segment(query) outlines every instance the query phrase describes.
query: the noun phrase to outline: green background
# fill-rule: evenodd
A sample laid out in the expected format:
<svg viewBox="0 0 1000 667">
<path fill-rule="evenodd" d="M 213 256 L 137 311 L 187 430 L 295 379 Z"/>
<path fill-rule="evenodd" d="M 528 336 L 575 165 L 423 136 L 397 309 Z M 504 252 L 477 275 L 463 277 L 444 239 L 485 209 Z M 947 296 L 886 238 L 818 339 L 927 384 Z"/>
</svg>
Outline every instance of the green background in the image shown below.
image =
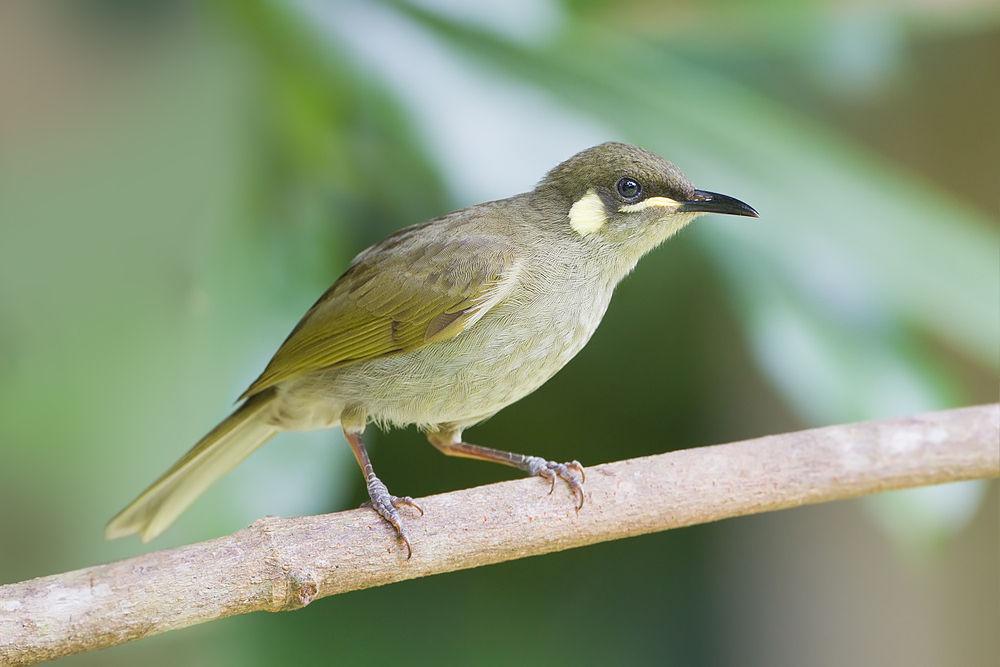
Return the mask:
<svg viewBox="0 0 1000 667">
<path fill-rule="evenodd" d="M 987 1 L 807 2 L 453 2 L 219 2 L 17 1 L 0 4 L 0 580 L 16 581 L 232 532 L 264 514 L 295 515 L 350 508 L 365 498 L 361 477 L 337 432 L 282 435 L 213 488 L 152 546 L 102 540 L 104 522 L 222 417 L 297 319 L 356 253 L 392 230 L 462 206 L 527 190 L 554 164 L 586 146 L 615 138 L 640 144 L 676 162 L 698 186 L 746 199 L 762 213 L 757 222 L 708 216 L 644 260 L 618 291 L 604 323 L 584 352 L 539 391 L 469 433 L 474 442 L 589 464 L 827 424 L 995 401 L 1000 337 L 1000 85 L 1000 12 Z M 311 663 L 486 664 L 987 665 L 1000 653 L 1000 519 L 997 485 L 975 482 L 729 521 L 319 600 L 297 613 L 233 618 L 66 660 L 79 665 L 193 665 Z M 411 429 L 384 434 L 368 430 L 377 471 L 395 493 L 418 496 L 511 478 L 502 467 L 442 457 Z"/>
</svg>

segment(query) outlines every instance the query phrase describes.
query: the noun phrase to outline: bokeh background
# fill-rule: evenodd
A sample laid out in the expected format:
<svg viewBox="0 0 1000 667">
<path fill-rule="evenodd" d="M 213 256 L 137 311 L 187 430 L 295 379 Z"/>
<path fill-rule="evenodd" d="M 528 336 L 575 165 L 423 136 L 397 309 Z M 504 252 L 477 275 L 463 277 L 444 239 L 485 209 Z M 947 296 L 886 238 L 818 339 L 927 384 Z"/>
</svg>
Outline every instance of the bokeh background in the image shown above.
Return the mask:
<svg viewBox="0 0 1000 667">
<path fill-rule="evenodd" d="M 349 451 L 335 432 L 281 436 L 216 486 L 152 546 L 102 540 L 103 523 L 222 417 L 297 319 L 358 251 L 393 230 L 448 210 L 530 189 L 547 168 L 585 147 L 611 138 L 638 143 L 676 161 L 700 187 L 737 195 L 762 211 L 760 221 L 707 217 L 643 261 L 622 287 L 591 345 L 545 387 L 471 432 L 476 442 L 593 463 L 801 428 L 996 400 L 1000 311 L 1000 10 L 992 0 L 612 2 L 606 0 L 349 2 L 326 1 L 11 0 L 0 6 L 0 582 L 10 582 L 228 533 L 265 514 L 294 515 L 355 507 L 365 492 Z M 297 613 L 233 618 L 65 661 L 76 665 L 456 664 L 988 665 L 1000 654 L 1000 515 L 997 484 L 971 483 L 739 519 L 320 600 Z M 442 457 L 411 430 L 382 434 L 368 431 L 379 475 L 398 493 L 418 496 L 508 478 L 503 468 Z"/>
</svg>

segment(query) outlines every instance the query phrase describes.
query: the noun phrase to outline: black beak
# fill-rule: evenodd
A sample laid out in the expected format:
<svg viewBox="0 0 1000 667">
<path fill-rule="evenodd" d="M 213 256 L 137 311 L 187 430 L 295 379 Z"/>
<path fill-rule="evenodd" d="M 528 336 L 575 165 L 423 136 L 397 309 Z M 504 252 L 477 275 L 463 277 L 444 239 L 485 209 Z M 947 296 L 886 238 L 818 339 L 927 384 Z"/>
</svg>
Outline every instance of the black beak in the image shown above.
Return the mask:
<svg viewBox="0 0 1000 667">
<path fill-rule="evenodd" d="M 722 194 L 699 190 L 695 190 L 692 197 L 683 203 L 678 210 L 684 212 L 716 213 L 752 217 L 760 217 L 755 209 L 741 200 Z"/>
</svg>

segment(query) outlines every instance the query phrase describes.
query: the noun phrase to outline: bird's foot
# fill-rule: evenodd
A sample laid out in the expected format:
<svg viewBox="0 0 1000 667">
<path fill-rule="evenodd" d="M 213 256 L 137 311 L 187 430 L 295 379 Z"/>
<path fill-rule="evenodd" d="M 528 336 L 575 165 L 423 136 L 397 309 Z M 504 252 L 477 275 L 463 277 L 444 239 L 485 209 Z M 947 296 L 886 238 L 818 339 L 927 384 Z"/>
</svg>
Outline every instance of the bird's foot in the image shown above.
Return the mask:
<svg viewBox="0 0 1000 667">
<path fill-rule="evenodd" d="M 550 482 L 550 495 L 554 490 L 557 477 L 565 481 L 570 488 L 577 501 L 576 510 L 581 509 L 584 503 L 584 494 L 582 485 L 586 480 L 584 468 L 578 461 L 572 461 L 565 463 L 559 463 L 532 456 L 526 459 L 528 475 L 538 476 Z"/>
<path fill-rule="evenodd" d="M 422 509 L 410 496 L 400 497 L 391 495 L 383 482 L 373 475 L 368 478 L 367 486 L 370 501 L 362 505 L 370 507 L 395 529 L 398 538 L 407 548 L 407 561 L 412 557 L 412 549 L 401 518 L 397 509 L 405 506 L 416 509 L 422 517 L 424 513 Z"/>
</svg>

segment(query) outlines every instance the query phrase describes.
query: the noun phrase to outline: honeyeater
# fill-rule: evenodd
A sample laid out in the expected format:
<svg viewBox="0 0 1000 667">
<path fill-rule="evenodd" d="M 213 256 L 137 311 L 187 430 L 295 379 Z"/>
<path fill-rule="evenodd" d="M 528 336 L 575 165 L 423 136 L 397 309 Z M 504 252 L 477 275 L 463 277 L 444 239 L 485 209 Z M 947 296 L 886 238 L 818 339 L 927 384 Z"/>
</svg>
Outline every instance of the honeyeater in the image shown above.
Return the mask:
<svg viewBox="0 0 1000 667">
<path fill-rule="evenodd" d="M 392 496 L 375 473 L 361 436 L 367 424 L 416 425 L 443 454 L 503 463 L 555 484 L 557 477 L 568 485 L 582 508 L 584 472 L 579 462 L 561 463 L 465 442 L 464 431 L 540 387 L 584 347 L 604 316 L 615 288 L 643 256 L 705 212 L 757 217 L 755 209 L 731 196 L 696 189 L 674 165 L 643 149 L 621 143 L 605 143 L 580 152 L 552 169 L 532 191 L 467 208 L 400 230 L 362 252 L 300 320 L 257 379 L 241 396 L 242 404 L 109 523 L 105 533 L 110 539 L 137 533 L 145 541 L 159 535 L 202 491 L 279 432 L 341 427 L 363 473 L 373 509 L 390 524 L 411 555 L 410 544 L 398 509 L 408 505 L 423 513 L 411 498 Z"/>
</svg>

